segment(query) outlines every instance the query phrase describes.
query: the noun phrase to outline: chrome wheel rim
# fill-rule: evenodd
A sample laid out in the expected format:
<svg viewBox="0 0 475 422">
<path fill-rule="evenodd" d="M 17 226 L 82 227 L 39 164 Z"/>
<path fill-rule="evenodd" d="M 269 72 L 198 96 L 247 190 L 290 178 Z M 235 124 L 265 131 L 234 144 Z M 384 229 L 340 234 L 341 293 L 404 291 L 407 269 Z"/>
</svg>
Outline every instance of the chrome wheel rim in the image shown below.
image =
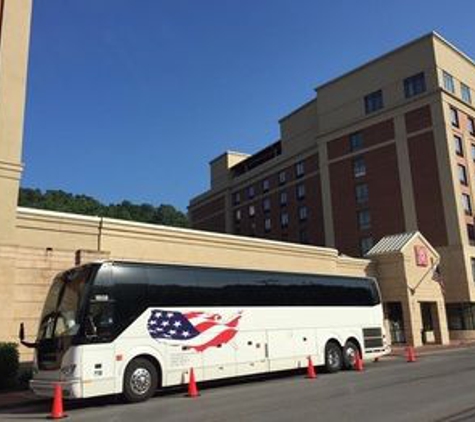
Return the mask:
<svg viewBox="0 0 475 422">
<path fill-rule="evenodd" d="M 340 357 L 338 351 L 334 349 L 333 349 L 328 352 L 328 361 L 330 366 L 333 367 L 337 367 L 340 363 Z"/>
<path fill-rule="evenodd" d="M 347 362 L 351 364 L 353 366 L 356 361 L 356 350 L 350 347 L 346 351 L 346 356 Z"/>
<path fill-rule="evenodd" d="M 138 395 L 142 395 L 148 392 L 151 386 L 152 381 L 150 372 L 144 368 L 137 368 L 132 374 L 130 378 L 130 387 L 133 393 Z"/>
</svg>

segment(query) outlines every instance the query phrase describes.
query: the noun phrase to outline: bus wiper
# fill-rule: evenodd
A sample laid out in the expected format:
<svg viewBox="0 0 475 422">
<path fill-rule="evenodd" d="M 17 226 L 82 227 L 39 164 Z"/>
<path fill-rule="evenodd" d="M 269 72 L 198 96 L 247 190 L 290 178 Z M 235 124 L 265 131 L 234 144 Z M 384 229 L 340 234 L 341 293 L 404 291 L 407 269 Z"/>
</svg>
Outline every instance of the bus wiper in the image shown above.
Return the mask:
<svg viewBox="0 0 475 422">
<path fill-rule="evenodd" d="M 25 333 L 24 324 L 23 321 L 20 325 L 19 334 L 20 343 L 26 347 L 29 348 L 36 348 L 38 347 L 38 343 L 34 342 L 28 342 L 24 340 L 25 338 Z"/>
</svg>

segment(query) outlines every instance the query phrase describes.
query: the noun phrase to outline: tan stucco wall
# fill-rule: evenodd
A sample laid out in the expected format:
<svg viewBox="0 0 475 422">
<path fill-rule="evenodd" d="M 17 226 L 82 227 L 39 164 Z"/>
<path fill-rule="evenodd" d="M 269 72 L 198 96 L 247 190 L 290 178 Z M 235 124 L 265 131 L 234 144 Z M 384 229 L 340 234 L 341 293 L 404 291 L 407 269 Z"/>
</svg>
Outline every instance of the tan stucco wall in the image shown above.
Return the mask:
<svg viewBox="0 0 475 422">
<path fill-rule="evenodd" d="M 31 12 L 32 5 L 31 0 L 4 0 L 0 39 L 0 199 L 0 243 L 14 242 L 15 231 L 13 222 L 15 218 L 18 195 L 19 182 L 23 168 L 21 162 L 24 111 L 26 90 L 26 82 Z"/>
</svg>

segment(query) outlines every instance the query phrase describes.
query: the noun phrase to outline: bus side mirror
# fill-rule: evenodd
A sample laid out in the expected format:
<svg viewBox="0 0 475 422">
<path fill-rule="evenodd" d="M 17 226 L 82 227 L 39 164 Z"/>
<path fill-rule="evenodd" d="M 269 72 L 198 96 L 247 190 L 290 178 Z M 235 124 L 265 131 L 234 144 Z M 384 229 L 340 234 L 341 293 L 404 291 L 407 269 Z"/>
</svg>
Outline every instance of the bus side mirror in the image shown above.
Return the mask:
<svg viewBox="0 0 475 422">
<path fill-rule="evenodd" d="M 19 336 L 20 342 L 23 342 L 25 338 L 25 331 L 24 324 L 23 321 L 20 325 L 19 332 Z"/>
<path fill-rule="evenodd" d="M 19 335 L 20 343 L 26 347 L 31 348 L 35 348 L 37 347 L 37 343 L 26 342 L 25 339 L 25 330 L 23 321 L 20 325 L 19 331 Z"/>
</svg>

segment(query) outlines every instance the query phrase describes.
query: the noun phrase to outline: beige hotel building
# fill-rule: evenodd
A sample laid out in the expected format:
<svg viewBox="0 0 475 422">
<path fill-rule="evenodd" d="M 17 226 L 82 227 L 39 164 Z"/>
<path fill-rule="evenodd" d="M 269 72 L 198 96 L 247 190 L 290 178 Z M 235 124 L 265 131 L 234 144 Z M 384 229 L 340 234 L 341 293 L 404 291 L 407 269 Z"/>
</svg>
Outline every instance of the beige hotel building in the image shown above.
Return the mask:
<svg viewBox="0 0 475 422">
<path fill-rule="evenodd" d="M 333 247 L 348 256 L 363 256 L 384 236 L 419 230 L 441 256 L 440 268 L 445 286 L 445 300 L 449 329 L 461 339 L 475 329 L 475 236 L 474 217 L 475 175 L 475 64 L 473 60 L 437 33 L 430 33 L 369 62 L 316 88 L 316 97 L 280 120 L 280 139 L 253 155 L 228 151 L 210 162 L 211 188 L 190 201 L 189 209 L 193 228 L 297 243 Z M 400 303 L 386 303 L 386 313 L 397 319 L 402 312 Z"/>
<path fill-rule="evenodd" d="M 281 121 L 282 139 L 252 157 L 228 152 L 212 162 L 212 190 L 193 200 L 190 208 L 194 226 L 206 231 L 182 229 L 18 207 L 18 192 L 24 166 L 22 160 L 23 131 L 32 0 L 0 0 L 0 304 L 0 341 L 18 341 L 18 325 L 24 321 L 29 342 L 34 340 L 46 294 L 56 273 L 73 266 L 100 259 L 141 261 L 230 268 L 377 277 L 386 310 L 386 322 L 393 342 L 406 342 L 419 346 L 425 343 L 447 344 L 449 340 L 443 290 L 432 278 L 434 267 L 441 257 L 453 340 L 474 335 L 472 316 L 473 288 L 471 266 L 472 259 L 473 219 L 471 215 L 472 183 L 475 179 L 472 155 L 473 112 L 470 95 L 475 86 L 473 62 L 438 36 L 431 34 L 319 88 L 318 97 Z M 22 360 L 31 360 L 31 350 L 20 347 Z M 365 258 L 354 257 L 371 247 L 375 244 Z"/>
</svg>

